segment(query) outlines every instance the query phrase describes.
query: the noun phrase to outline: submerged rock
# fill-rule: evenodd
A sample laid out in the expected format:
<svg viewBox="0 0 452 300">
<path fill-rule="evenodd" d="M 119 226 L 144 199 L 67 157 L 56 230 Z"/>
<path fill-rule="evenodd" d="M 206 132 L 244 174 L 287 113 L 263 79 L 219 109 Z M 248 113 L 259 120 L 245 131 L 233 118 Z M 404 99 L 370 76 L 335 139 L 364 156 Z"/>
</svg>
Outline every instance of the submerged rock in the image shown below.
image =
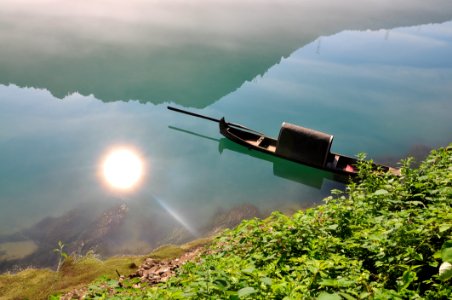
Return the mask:
<svg viewBox="0 0 452 300">
<path fill-rule="evenodd" d="M 101 244 L 102 244 L 113 235 L 115 235 L 115 231 L 119 229 L 124 221 L 126 217 L 129 210 L 128 206 L 124 203 L 103 212 L 99 218 L 81 233 L 77 240 L 74 241 L 75 246 L 77 253 L 84 253 L 87 251 L 91 250 L 99 252 Z"/>
<path fill-rule="evenodd" d="M 234 207 L 226 211 L 220 209 L 212 218 L 212 220 L 208 226 L 205 231 L 212 233 L 217 232 L 226 228 L 232 228 L 238 225 L 242 220 L 247 219 L 251 219 L 256 217 L 260 218 L 262 215 L 259 209 L 255 206 L 251 204 L 243 204 Z"/>
<path fill-rule="evenodd" d="M 415 144 L 411 146 L 406 154 L 402 156 L 387 156 L 377 157 L 376 160 L 377 161 L 386 165 L 393 166 L 395 167 L 399 163 L 401 159 L 408 157 L 412 157 L 414 158 L 413 167 L 418 167 L 421 161 L 422 161 L 426 158 L 433 148 L 429 146 L 421 144 Z"/>
<path fill-rule="evenodd" d="M 30 255 L 36 251 L 39 247 L 31 240 L 26 240 L 24 241 L 17 241 L 0 243 L 0 261 L 5 261 L 16 260 L 21 259 Z"/>
<path fill-rule="evenodd" d="M 93 252 L 102 257 L 123 254 L 138 255 L 148 253 L 152 249 L 164 244 L 181 244 L 197 238 L 202 235 L 212 234 L 225 228 L 230 228 L 239 224 L 242 220 L 262 216 L 258 208 L 250 204 L 239 205 L 228 210 L 219 210 L 212 218 L 206 227 L 194 233 L 185 227 L 163 210 L 159 211 L 154 207 L 144 211 L 142 203 L 134 204 L 119 203 L 103 210 L 87 206 L 72 210 L 59 217 L 47 217 L 30 228 L 9 236 L 0 238 L 0 244 L 6 243 L 31 241 L 36 247 L 20 256 L 11 256 L 9 251 L 0 248 L 0 272 L 9 271 L 17 271 L 30 266 L 35 267 L 57 267 L 59 257 L 54 251 L 60 240 L 64 246 L 64 253 L 84 256 L 87 252 Z"/>
<path fill-rule="evenodd" d="M 137 255 L 142 255 L 163 244 L 181 244 L 197 237 L 164 212 L 158 210 L 153 207 L 145 209 L 142 203 L 129 204 L 123 203 L 118 203 L 106 209 L 90 206 L 81 207 L 72 210 L 58 217 L 49 217 L 45 218 L 31 227 L 9 236 L 0 236 L 0 267 L 0 272 L 10 271 L 15 272 L 28 267 L 49 267 L 56 268 L 59 258 L 54 251 L 60 240 L 64 246 L 63 252 L 77 256 L 92 252 L 102 257 L 122 254 Z M 24 252 L 19 256 L 11 256 L 11 243 L 15 245 L 23 245 L 28 241 L 35 245 L 33 251 Z M 7 249 L 1 248 L 5 243 L 9 243 Z"/>
<path fill-rule="evenodd" d="M 128 208 L 126 204 L 120 204 L 104 211 L 99 215 L 91 207 L 74 209 L 59 217 L 47 217 L 33 226 L 18 233 L 1 238 L 0 251 L 0 272 L 11 271 L 18 271 L 29 266 L 36 267 L 51 267 L 56 266 L 58 259 L 53 250 L 58 247 L 58 242 L 61 241 L 64 245 L 63 251 L 69 254 L 77 254 L 82 255 L 91 250 L 97 250 L 108 240 L 113 239 L 116 232 L 121 226 L 127 215 Z M 11 247 L 15 248 L 16 255 L 11 254 Z M 17 250 L 20 245 L 21 250 Z"/>
</svg>

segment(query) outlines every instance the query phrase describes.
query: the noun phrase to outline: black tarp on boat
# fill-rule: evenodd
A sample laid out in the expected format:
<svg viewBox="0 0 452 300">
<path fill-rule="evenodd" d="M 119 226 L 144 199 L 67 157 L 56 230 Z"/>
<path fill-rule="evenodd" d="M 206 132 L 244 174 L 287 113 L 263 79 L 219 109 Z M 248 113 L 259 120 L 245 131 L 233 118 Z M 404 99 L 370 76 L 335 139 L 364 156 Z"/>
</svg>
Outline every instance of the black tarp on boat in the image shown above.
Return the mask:
<svg viewBox="0 0 452 300">
<path fill-rule="evenodd" d="M 284 122 L 280 130 L 276 150 L 276 154 L 286 158 L 319 167 L 325 167 L 333 139 L 333 136 L 325 133 L 288 123 Z"/>
</svg>

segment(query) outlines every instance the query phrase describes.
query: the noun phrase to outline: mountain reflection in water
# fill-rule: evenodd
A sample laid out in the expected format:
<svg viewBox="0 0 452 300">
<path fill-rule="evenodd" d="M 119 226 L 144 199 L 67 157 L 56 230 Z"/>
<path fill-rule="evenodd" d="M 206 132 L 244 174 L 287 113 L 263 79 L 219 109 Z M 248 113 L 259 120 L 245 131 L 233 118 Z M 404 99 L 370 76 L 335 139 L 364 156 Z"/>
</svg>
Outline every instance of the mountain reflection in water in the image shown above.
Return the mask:
<svg viewBox="0 0 452 300">
<path fill-rule="evenodd" d="M 150 102 L 157 104 L 169 101 L 185 106 L 205 107 L 237 89 L 245 82 L 265 73 L 267 69 L 297 49 L 321 36 L 330 35 L 346 29 L 358 30 L 387 28 L 432 22 L 443 22 L 452 18 L 452 3 L 447 0 L 437 0 L 427 3 L 422 0 L 405 0 L 391 1 L 390 6 L 379 3 L 389 1 L 330 1 L 288 0 L 275 2 L 270 0 L 258 1 L 200 0 L 185 2 L 174 0 L 162 2 L 135 0 L 125 2 L 117 1 L 85 1 L 81 2 L 32 0 L 24 1 L 7 0 L 2 2 L 0 13 L 0 40 L 5 47 L 0 47 L 0 83 L 6 84 L 13 83 L 22 87 L 45 88 L 58 98 L 77 92 L 83 95 L 94 95 L 102 101 L 128 100 L 133 99 L 145 103 Z"/>
</svg>

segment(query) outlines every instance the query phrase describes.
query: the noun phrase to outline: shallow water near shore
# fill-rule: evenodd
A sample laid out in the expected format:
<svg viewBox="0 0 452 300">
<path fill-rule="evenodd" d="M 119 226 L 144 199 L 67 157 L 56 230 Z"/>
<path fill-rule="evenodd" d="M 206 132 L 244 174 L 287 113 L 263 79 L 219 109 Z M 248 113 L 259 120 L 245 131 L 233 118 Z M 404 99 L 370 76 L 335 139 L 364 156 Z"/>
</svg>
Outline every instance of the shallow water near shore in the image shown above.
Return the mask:
<svg viewBox="0 0 452 300">
<path fill-rule="evenodd" d="M 441 9 L 415 1 L 395 1 L 390 9 L 378 4 L 360 7 L 350 3 L 329 7 L 330 2 L 286 1 L 277 6 L 269 1 L 258 4 L 252 1 L 209 4 L 205 2 L 161 4 L 133 1 L 127 7 L 112 1 L 114 10 L 106 14 L 99 1 L 50 10 L 46 1 L 37 1 L 41 6 L 31 3 L 6 1 L 0 14 L 0 41 L 7 46 L 0 49 L 0 270 L 13 270 L 28 266 L 55 266 L 57 258 L 53 250 L 61 240 L 68 252 L 85 253 L 91 249 L 102 255 L 145 253 L 164 243 L 181 243 L 238 223 L 242 218 L 263 217 L 275 210 L 290 212 L 320 204 L 333 188 L 343 188 L 343 183 L 329 173 L 251 151 L 220 136 L 216 123 L 171 112 L 166 107 L 170 105 L 241 124 L 276 137 L 282 122 L 286 121 L 335 135 L 332 151 L 352 156 L 363 151 L 378 162 L 393 164 L 410 153 L 422 157 L 429 149 L 448 144 L 452 139 L 452 56 L 452 4 L 446 1 L 434 1 Z M 135 188 L 123 191 L 110 187 L 102 171 L 102 161 L 114 147 L 127 147 L 135 151 L 143 163 L 143 174 Z"/>
</svg>

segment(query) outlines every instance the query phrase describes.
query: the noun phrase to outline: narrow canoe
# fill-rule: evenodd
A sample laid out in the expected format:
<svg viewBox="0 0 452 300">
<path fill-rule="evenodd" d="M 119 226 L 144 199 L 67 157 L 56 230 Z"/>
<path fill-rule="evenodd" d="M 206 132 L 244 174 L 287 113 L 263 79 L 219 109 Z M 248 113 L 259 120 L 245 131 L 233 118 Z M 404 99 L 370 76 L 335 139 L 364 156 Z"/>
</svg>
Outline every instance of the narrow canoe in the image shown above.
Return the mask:
<svg viewBox="0 0 452 300">
<path fill-rule="evenodd" d="M 232 141 L 249 148 L 306 165 L 317 168 L 340 175 L 347 175 L 353 176 L 358 174 L 358 160 L 348 156 L 330 152 L 333 136 L 319 131 L 288 123 L 283 123 L 277 139 L 271 138 L 263 134 L 239 124 L 226 122 L 224 118 L 218 119 L 187 111 L 174 107 L 168 106 L 168 109 L 174 111 L 220 123 L 219 124 L 220 133 Z M 373 164 L 373 168 L 392 173 L 396 175 L 400 175 L 400 170 L 392 167 L 377 164 Z"/>
<path fill-rule="evenodd" d="M 358 173 L 357 166 L 357 159 L 347 156 L 330 152 L 333 136 L 307 128 L 287 123 L 283 123 L 278 139 L 272 138 L 250 129 L 245 129 L 236 127 L 227 122 L 222 118 L 219 123 L 220 133 L 227 138 L 250 149 L 259 151 L 291 160 L 295 162 L 307 165 L 338 174 L 354 176 Z M 375 169 L 379 168 L 383 171 L 388 171 L 399 175 L 399 170 L 394 168 L 382 165 L 374 164 Z"/>
</svg>

